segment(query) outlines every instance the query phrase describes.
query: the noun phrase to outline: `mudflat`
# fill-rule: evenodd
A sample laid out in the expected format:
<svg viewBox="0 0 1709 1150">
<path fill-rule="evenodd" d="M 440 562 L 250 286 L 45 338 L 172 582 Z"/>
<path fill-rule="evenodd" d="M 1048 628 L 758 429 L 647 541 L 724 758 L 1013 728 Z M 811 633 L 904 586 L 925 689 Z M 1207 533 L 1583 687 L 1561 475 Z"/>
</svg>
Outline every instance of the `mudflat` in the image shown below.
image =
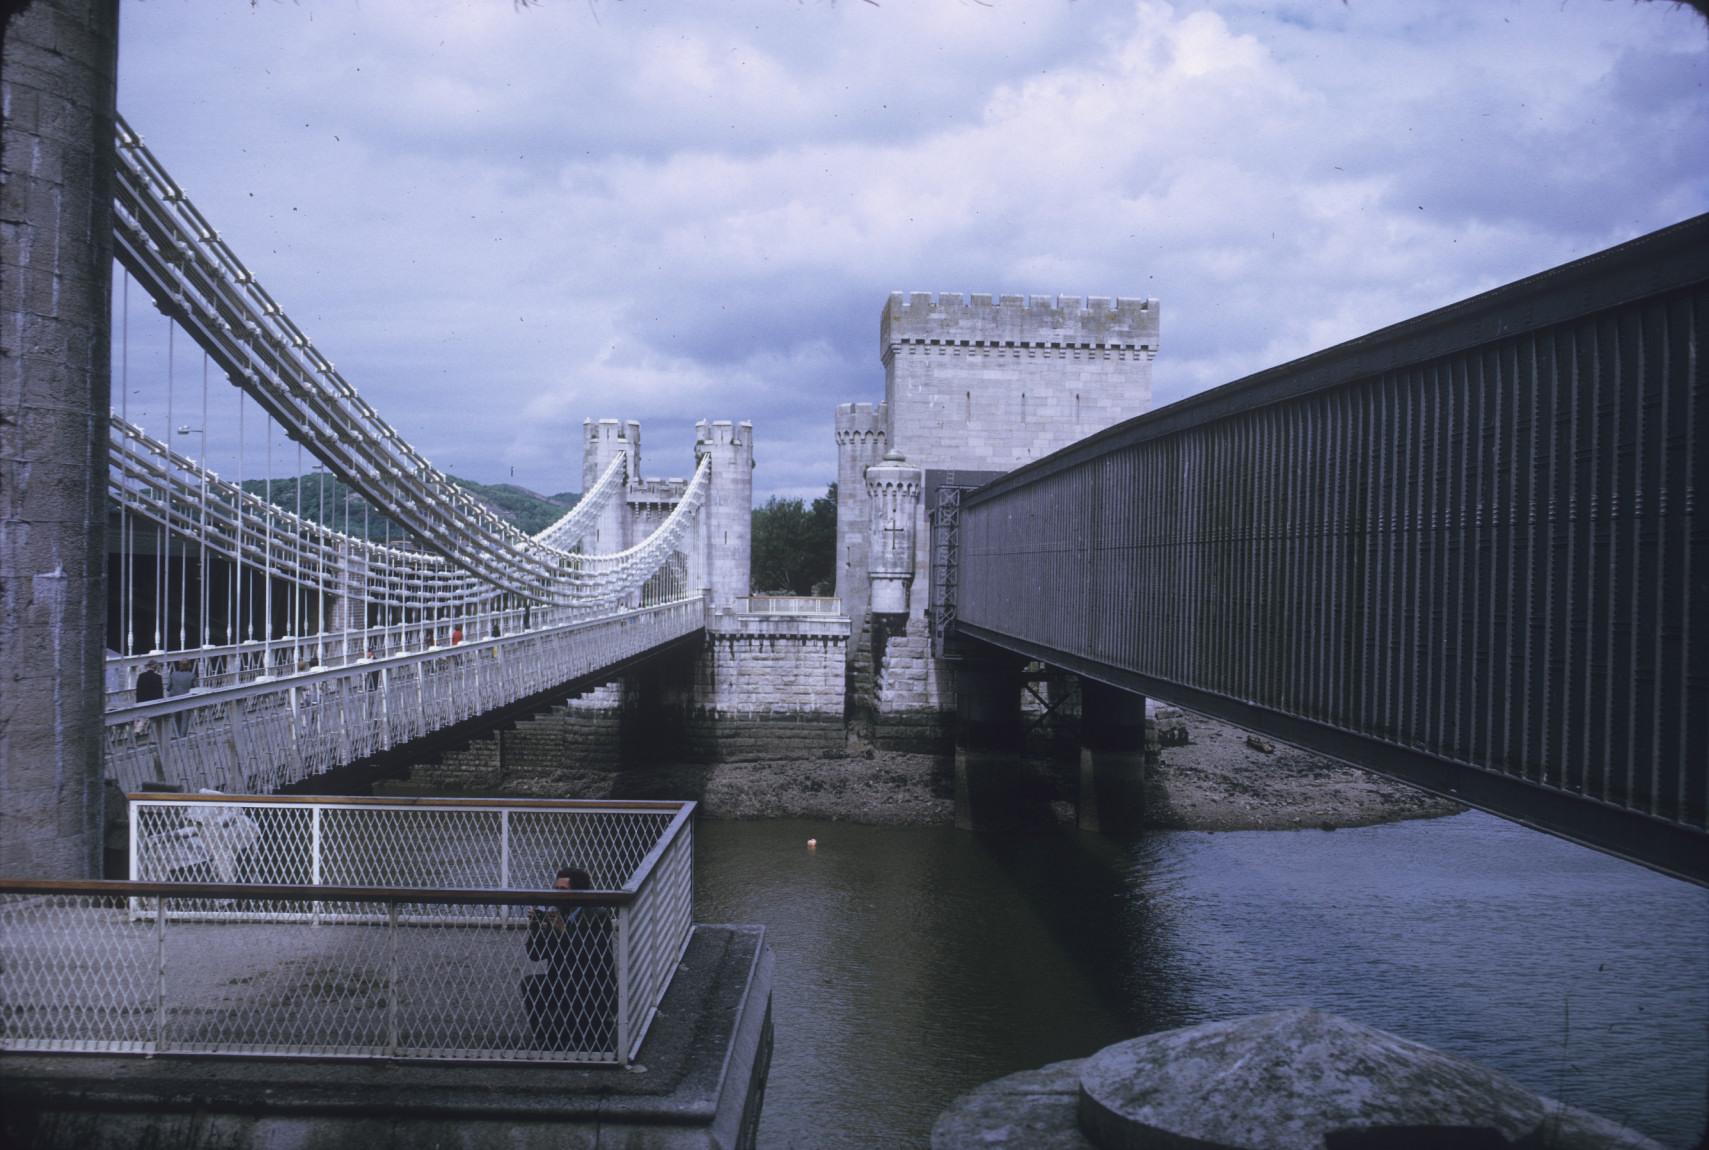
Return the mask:
<svg viewBox="0 0 1709 1150">
<path fill-rule="evenodd" d="M 1203 830 L 1335 828 L 1456 814 L 1466 809 L 1463 805 L 1379 774 L 1289 746 L 1258 739 L 1270 752 L 1253 745 L 1246 731 L 1191 712 L 1185 717 L 1191 743 L 1162 749 L 1162 764 L 1147 777 L 1147 824 L 1158 828 Z"/>
<path fill-rule="evenodd" d="M 1206 830 L 1336 828 L 1458 813 L 1462 805 L 1377 774 L 1288 746 L 1258 740 L 1271 751 L 1249 743 L 1246 731 L 1191 712 L 1183 714 L 1189 742 L 1163 748 L 1161 764 L 1147 774 L 1147 824 L 1158 828 Z M 577 798 L 695 798 L 706 817 L 725 819 L 786 818 L 827 819 L 882 825 L 932 825 L 953 823 L 953 768 L 947 757 L 875 750 L 854 744 L 845 756 L 710 764 L 666 764 L 617 772 L 577 772 L 572 779 Z M 1072 821 L 1073 767 L 1041 761 L 1028 762 L 1024 786 L 1062 821 Z"/>
</svg>

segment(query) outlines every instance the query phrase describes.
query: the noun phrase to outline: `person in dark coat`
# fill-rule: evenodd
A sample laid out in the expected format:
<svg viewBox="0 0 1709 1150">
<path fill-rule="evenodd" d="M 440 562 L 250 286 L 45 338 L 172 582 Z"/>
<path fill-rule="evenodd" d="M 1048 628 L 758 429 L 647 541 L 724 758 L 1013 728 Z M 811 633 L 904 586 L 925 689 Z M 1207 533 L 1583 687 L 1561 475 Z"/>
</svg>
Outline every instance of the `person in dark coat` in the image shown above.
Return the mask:
<svg viewBox="0 0 1709 1150">
<path fill-rule="evenodd" d="M 575 907 L 565 910 L 555 907 L 529 909 L 526 951 L 530 960 L 547 962 L 546 972 L 526 976 L 522 984 L 535 1046 L 539 1049 L 604 1054 L 615 1053 L 616 990 L 611 949 L 611 923 L 607 907 Z M 566 866 L 558 870 L 553 886 L 558 890 L 592 890 L 591 876 L 581 868 Z"/>
<path fill-rule="evenodd" d="M 159 670 L 160 663 L 152 661 L 146 664 L 135 683 L 135 702 L 142 703 L 158 700 L 164 697 L 164 682 Z"/>
</svg>

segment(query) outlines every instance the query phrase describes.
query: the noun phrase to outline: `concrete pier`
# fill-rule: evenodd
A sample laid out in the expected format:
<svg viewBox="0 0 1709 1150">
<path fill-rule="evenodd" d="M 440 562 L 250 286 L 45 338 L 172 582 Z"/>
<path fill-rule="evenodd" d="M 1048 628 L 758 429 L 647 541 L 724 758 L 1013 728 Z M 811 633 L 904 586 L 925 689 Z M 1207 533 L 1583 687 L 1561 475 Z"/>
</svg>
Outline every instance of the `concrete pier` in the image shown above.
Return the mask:
<svg viewBox="0 0 1709 1150">
<path fill-rule="evenodd" d="M 956 671 L 957 710 L 954 773 L 956 827 L 967 830 L 1000 831 L 1013 830 L 1021 824 L 1020 779 L 1023 732 L 1020 704 L 1021 678 L 1019 661 L 995 651 L 968 658 Z"/>
<path fill-rule="evenodd" d="M 75 878 L 100 875 L 105 562 L 104 545 L 110 364 L 113 153 L 118 0 L 38 0 L 25 6 L 8 5 L 0 51 L 0 100 L 5 110 L 0 152 L 0 668 L 0 873 L 16 877 Z"/>
<path fill-rule="evenodd" d="M 358 1146 L 384 1150 L 443 1145 L 531 1150 L 622 1146 L 634 1150 L 753 1147 L 772 1049 L 771 995 L 774 962 L 761 927 L 698 925 L 634 1065 L 628 1068 L 500 1065 L 238 1058 L 9 1054 L 0 1059 L 0 1143 L 58 1150 L 107 1150 L 144 1145 L 187 1148 Z"/>
<path fill-rule="evenodd" d="M 1083 677 L 1080 682 L 1081 713 L 1079 797 L 1077 819 L 1080 829 L 1094 832 L 1129 833 L 1138 830 L 1145 814 L 1144 789 L 1146 748 L 1146 698 Z"/>
</svg>

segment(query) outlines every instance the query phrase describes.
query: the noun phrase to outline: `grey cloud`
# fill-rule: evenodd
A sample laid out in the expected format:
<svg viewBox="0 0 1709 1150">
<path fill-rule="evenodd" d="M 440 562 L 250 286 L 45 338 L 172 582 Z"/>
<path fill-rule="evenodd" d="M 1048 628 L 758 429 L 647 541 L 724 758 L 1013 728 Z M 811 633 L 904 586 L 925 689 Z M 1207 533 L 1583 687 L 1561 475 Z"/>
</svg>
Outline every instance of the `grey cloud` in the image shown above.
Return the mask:
<svg viewBox="0 0 1709 1150">
<path fill-rule="evenodd" d="M 382 413 L 431 456 L 474 478 L 558 490 L 577 484 L 581 419 L 609 415 L 645 419 L 648 472 L 687 472 L 696 417 L 755 420 L 758 493 L 814 494 L 835 474 L 830 412 L 840 401 L 882 398 L 876 318 L 890 289 L 1158 296 L 1165 310 L 1155 396 L 1162 402 L 1551 265 L 1709 207 L 1709 169 L 1697 125 L 1709 120 L 1701 20 L 1663 5 L 1438 3 L 1401 6 L 1296 0 L 1163 4 L 734 4 L 655 12 L 638 4 L 545 6 L 304 3 L 258 7 L 128 4 L 122 23 L 120 105 L 267 286 Z M 138 327 L 132 373 L 159 359 Z"/>
</svg>

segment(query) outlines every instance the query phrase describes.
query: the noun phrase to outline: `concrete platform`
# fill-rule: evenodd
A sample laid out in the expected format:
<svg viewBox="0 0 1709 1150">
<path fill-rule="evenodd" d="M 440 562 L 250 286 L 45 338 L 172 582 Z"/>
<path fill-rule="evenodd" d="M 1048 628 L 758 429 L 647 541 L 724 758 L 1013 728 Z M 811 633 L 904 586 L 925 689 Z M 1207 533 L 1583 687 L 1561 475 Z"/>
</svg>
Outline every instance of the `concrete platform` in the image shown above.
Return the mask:
<svg viewBox="0 0 1709 1150">
<path fill-rule="evenodd" d="M 499 1066 L 181 1056 L 133 1057 L 63 1054 L 0 1055 L 0 1141 L 9 1146 L 101 1150 L 150 1145 L 188 1148 L 409 1147 L 602 1148 L 736 1148 L 753 1146 L 771 1052 L 773 959 L 762 926 L 697 926 L 634 1067 Z"/>
</svg>

